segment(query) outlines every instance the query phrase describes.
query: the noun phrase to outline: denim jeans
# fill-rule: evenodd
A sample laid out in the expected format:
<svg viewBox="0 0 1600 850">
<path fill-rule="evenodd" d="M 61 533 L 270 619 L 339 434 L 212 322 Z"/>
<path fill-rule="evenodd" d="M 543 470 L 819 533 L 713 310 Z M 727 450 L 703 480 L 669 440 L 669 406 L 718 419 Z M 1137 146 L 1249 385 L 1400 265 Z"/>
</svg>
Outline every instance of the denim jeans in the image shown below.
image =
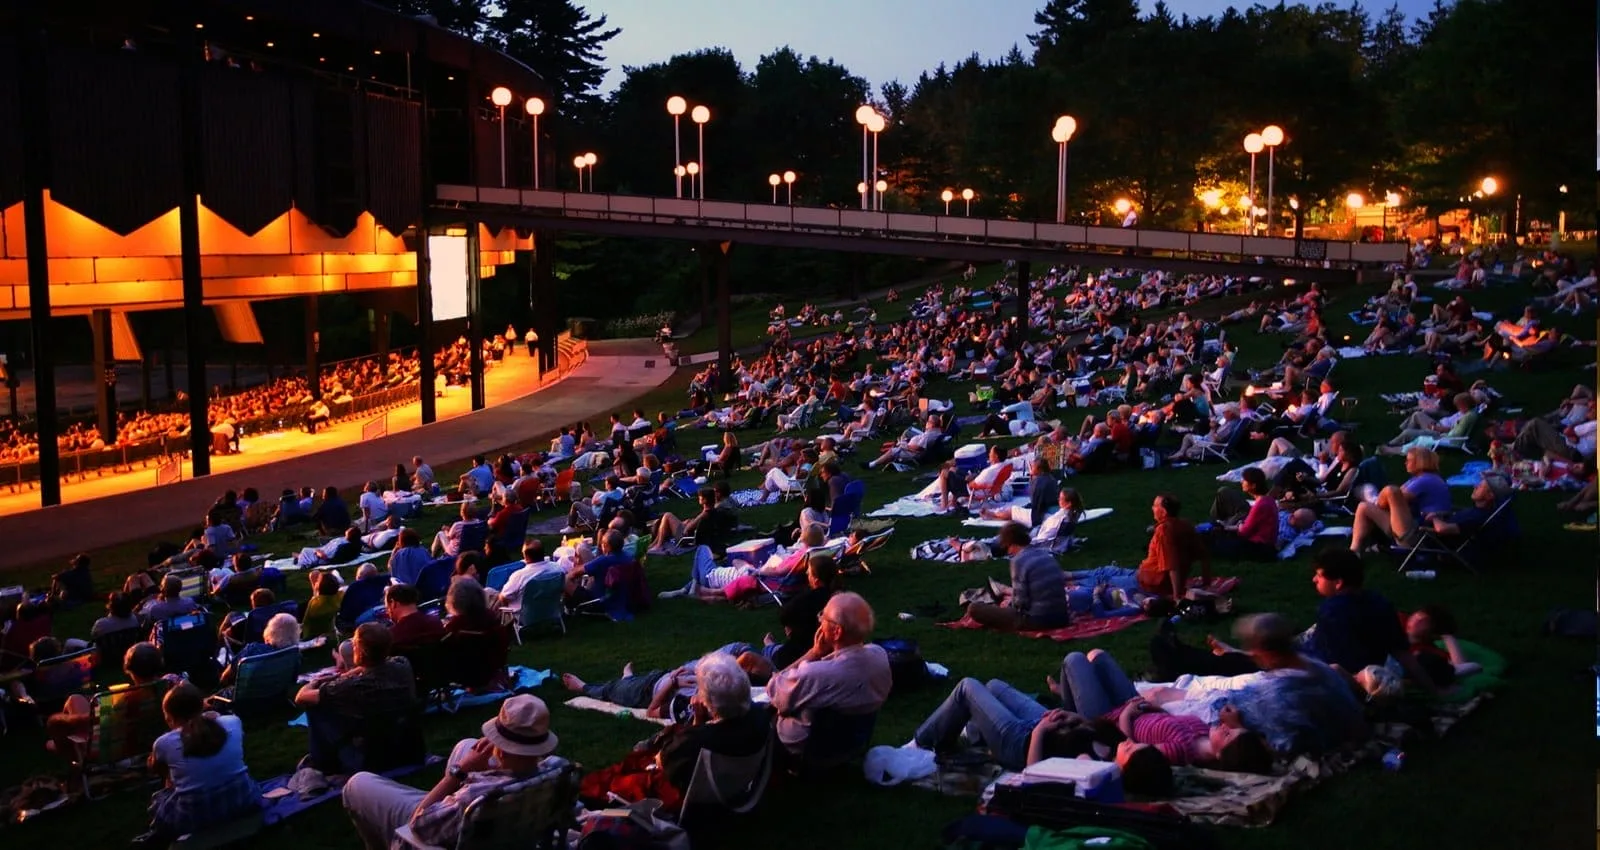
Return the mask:
<svg viewBox="0 0 1600 850">
<path fill-rule="evenodd" d="M 1043 706 L 1003 681 L 991 680 L 985 685 L 972 677 L 961 680 L 944 702 L 917 730 L 913 740 L 922 748 L 933 749 L 953 743 L 961 731 L 970 725 L 977 733 L 983 745 L 989 748 L 999 763 L 1008 770 L 1021 770 L 1025 765 L 1031 732 L 1047 711 Z"/>
<path fill-rule="evenodd" d="M 1100 717 L 1138 694 L 1133 684 L 1111 655 L 1101 652 L 1091 661 L 1084 653 L 1072 652 L 1063 659 L 1061 670 L 1061 697 L 1065 708 L 1092 719 Z"/>
</svg>

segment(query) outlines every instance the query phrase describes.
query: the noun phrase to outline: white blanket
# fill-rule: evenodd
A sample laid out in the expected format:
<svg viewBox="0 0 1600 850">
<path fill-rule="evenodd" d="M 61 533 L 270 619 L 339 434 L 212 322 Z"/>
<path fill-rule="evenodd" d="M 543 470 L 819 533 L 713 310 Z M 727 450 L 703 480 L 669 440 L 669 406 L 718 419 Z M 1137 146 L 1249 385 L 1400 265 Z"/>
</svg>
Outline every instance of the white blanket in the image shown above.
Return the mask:
<svg viewBox="0 0 1600 850">
<path fill-rule="evenodd" d="M 265 561 L 264 566 L 273 568 L 282 572 L 299 571 L 312 568 L 299 566 L 295 562 L 295 558 L 291 556 L 289 558 Z M 373 552 L 365 553 L 348 562 L 342 564 L 329 566 L 353 566 L 385 557 L 392 554 L 392 550 L 382 550 Z"/>
<path fill-rule="evenodd" d="M 614 716 L 631 716 L 636 719 L 663 726 L 673 725 L 671 719 L 650 717 L 645 709 L 631 708 L 585 696 L 579 696 L 566 701 L 565 705 L 576 709 L 594 711 Z"/>
<path fill-rule="evenodd" d="M 971 527 L 998 528 L 1006 524 L 1007 520 L 993 520 L 974 518 L 970 518 L 963 521 L 961 525 Z M 1113 508 L 1095 508 L 1086 510 L 1077 523 L 1081 524 L 1113 513 Z M 1025 507 L 1028 503 L 1025 498 L 1014 503 L 1015 506 L 1021 506 Z"/>
</svg>

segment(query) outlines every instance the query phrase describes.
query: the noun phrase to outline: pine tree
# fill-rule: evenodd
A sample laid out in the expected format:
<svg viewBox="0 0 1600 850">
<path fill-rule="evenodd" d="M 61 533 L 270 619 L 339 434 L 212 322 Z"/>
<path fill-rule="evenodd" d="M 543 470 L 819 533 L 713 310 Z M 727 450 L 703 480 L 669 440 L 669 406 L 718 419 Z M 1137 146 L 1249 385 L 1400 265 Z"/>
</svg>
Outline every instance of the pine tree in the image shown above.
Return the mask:
<svg viewBox="0 0 1600 850">
<path fill-rule="evenodd" d="M 620 33 L 620 28 L 608 28 L 606 15 L 596 17 L 570 0 L 500 0 L 497 11 L 487 22 L 486 41 L 535 70 L 551 88 L 556 99 L 580 114 L 596 109 L 600 103 L 598 89 L 606 73 L 603 50 L 605 43 Z"/>
</svg>

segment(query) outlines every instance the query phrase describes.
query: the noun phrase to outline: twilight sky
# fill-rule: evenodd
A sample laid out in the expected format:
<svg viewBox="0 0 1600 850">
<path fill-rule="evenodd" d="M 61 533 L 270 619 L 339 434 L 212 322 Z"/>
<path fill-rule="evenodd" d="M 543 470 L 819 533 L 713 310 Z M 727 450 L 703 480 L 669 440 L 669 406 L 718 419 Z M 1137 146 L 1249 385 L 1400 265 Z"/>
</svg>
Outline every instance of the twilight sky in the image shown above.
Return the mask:
<svg viewBox="0 0 1600 850">
<path fill-rule="evenodd" d="M 896 77 L 909 86 L 923 70 L 932 70 L 941 60 L 952 66 L 976 51 L 985 59 L 999 58 L 1015 44 L 1028 51 L 1027 35 L 1035 30 L 1033 15 L 1045 0 L 746 0 L 588 0 L 581 4 L 593 14 L 604 14 L 623 31 L 607 47 L 606 60 L 611 70 L 603 86 L 608 91 L 620 83 L 622 66 L 642 66 L 669 59 L 673 55 L 716 46 L 729 48 L 748 72 L 760 56 L 786 44 L 801 55 L 835 59 L 876 88 Z M 1249 0 L 1167 0 L 1173 15 L 1205 16 L 1218 14 L 1229 6 L 1249 7 Z M 1432 7 L 1432 0 L 1397 0 L 1402 11 L 1415 19 Z M 1385 9 L 1392 0 L 1368 0 L 1368 11 Z M 1147 13 L 1154 0 L 1141 0 Z"/>
</svg>

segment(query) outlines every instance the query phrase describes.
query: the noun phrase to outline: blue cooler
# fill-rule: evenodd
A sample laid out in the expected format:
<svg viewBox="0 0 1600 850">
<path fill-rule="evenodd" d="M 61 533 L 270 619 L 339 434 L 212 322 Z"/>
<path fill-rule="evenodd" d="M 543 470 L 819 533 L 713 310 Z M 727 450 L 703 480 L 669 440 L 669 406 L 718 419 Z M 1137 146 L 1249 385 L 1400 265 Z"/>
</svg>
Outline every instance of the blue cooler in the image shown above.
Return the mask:
<svg viewBox="0 0 1600 850">
<path fill-rule="evenodd" d="M 988 450 L 988 445 L 975 443 L 960 447 L 954 452 L 953 456 L 956 463 L 957 470 L 966 473 L 976 472 L 985 467 Z"/>
</svg>

